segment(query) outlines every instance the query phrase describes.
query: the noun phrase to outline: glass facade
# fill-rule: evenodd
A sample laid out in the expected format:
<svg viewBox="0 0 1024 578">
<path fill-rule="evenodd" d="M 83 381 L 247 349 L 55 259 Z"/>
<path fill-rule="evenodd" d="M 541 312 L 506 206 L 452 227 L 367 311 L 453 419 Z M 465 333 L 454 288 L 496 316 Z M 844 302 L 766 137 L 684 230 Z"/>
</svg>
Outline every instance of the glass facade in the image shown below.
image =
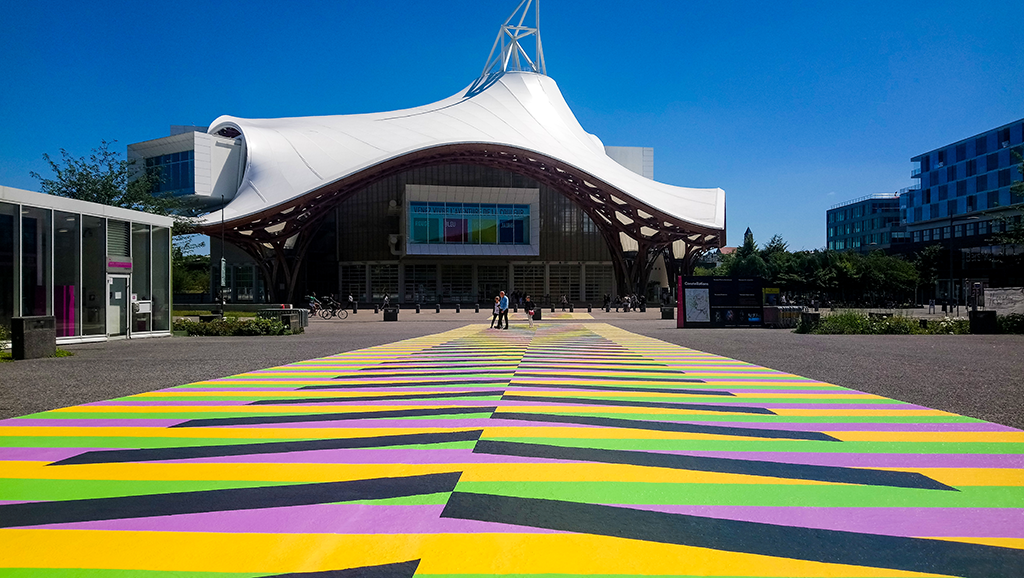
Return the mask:
<svg viewBox="0 0 1024 578">
<path fill-rule="evenodd" d="M 0 202 L 0 325 L 10 327 L 11 317 L 15 315 L 15 307 L 18 281 L 19 245 L 18 241 L 19 222 L 19 206 L 13 204 Z"/>
<path fill-rule="evenodd" d="M 81 317 L 80 313 L 81 291 L 81 232 L 80 227 L 81 215 L 67 212 L 55 211 L 54 276 L 54 308 L 57 336 L 62 337 L 72 336 L 80 334 Z"/>
<path fill-rule="evenodd" d="M 460 203 L 448 202 L 410 202 L 410 215 L 409 242 L 413 244 L 471 244 L 494 245 L 503 244 L 526 245 L 530 244 L 530 205 L 514 204 Z"/>
<path fill-rule="evenodd" d="M 52 211 L 40 208 L 22 206 L 21 222 L 22 240 L 21 244 L 22 262 L 21 266 L 22 292 L 21 316 L 44 316 L 53 313 L 50 305 L 53 289 L 50 262 L 52 243 L 51 225 Z"/>
<path fill-rule="evenodd" d="M 14 316 L 54 316 L 57 340 L 68 342 L 83 338 L 102 338 L 111 333 L 111 320 L 115 319 L 119 327 L 129 322 L 128 316 L 113 316 L 108 306 L 110 279 L 121 280 L 127 288 L 130 274 L 131 284 L 127 295 L 123 290 L 121 298 L 127 300 L 133 293 L 142 301 L 152 301 L 153 308 L 137 315 L 130 333 L 167 332 L 170 327 L 170 231 L 168 227 L 155 227 L 147 223 L 111 219 L 86 212 L 93 204 L 62 199 L 56 208 L 47 208 L 51 196 L 6 188 L 1 191 L 5 200 L 0 202 L 0 324 L 9 327 Z M 69 210 L 68 202 L 82 206 L 82 210 Z M 113 327 L 115 334 L 125 332 Z M 150 215 L 138 213 L 144 219 Z"/>
<path fill-rule="evenodd" d="M 538 301 L 545 295 L 566 295 L 579 302 L 598 302 L 604 293 L 616 294 L 611 255 L 606 241 L 585 211 L 562 193 L 517 173 L 477 165 L 450 164 L 409 170 L 381 180 L 352 195 L 334 211 L 331 235 L 337 242 L 335 255 L 319 252 L 317 262 L 336 258 L 335 282 L 322 272 L 307 275 L 308 290 L 379 302 L 386 290 L 396 302 L 489 303 L 500 290 L 532 295 Z"/>
<path fill-rule="evenodd" d="M 147 171 L 154 183 L 153 192 L 178 196 L 195 193 L 194 171 L 194 150 L 180 152 L 152 157 L 145 160 Z"/>
</svg>

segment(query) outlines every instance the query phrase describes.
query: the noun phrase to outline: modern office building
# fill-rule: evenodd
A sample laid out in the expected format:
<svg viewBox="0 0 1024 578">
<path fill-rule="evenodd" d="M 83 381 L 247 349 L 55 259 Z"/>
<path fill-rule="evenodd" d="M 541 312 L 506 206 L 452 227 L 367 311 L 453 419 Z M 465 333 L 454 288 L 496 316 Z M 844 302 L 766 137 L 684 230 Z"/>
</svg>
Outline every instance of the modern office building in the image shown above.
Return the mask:
<svg viewBox="0 0 1024 578">
<path fill-rule="evenodd" d="M 1024 146 L 1024 118 L 916 156 L 911 159 L 917 166 L 912 170 L 912 177 L 921 181 L 919 187 L 901 196 L 901 216 L 910 237 L 910 249 L 917 250 L 930 245 L 941 245 L 949 254 L 949 265 L 941 273 L 936 296 L 942 299 L 954 298 L 963 302 L 963 285 L 973 280 L 1000 285 L 1020 283 L 1021 272 L 1001 265 L 1024 253 L 1024 247 L 1000 243 L 995 235 L 1021 223 L 1020 208 L 1024 199 L 1012 197 L 1011 186 L 1022 179 L 1019 156 Z"/>
<path fill-rule="evenodd" d="M 499 290 L 567 297 L 575 301 L 599 301 L 604 294 L 643 291 L 656 295 L 671 287 L 675 271 L 692 267 L 696 256 L 724 243 L 726 198 L 722 190 L 677 187 L 653 181 L 653 149 L 637 147 L 608 147 L 581 127 L 552 79 L 546 73 L 538 26 L 523 25 L 532 2 L 526 0 L 501 30 L 482 75 L 449 99 L 412 109 L 383 113 L 296 118 L 250 119 L 220 116 L 202 136 L 182 137 L 177 150 L 164 138 L 137 147 L 138 158 L 183 163 L 181 155 L 192 144 L 209 148 L 209 175 L 200 176 L 200 151 L 194 150 L 195 194 L 224 205 L 204 216 L 201 230 L 211 236 L 211 261 L 226 260 L 225 284 L 235 281 L 232 299 L 281 300 L 300 297 L 306 291 L 349 294 L 362 301 L 378 301 L 386 294 L 401 302 L 485 302 Z M 536 41 L 531 55 L 526 40 Z M 220 246 L 222 236 L 231 247 Z"/>
<path fill-rule="evenodd" d="M 128 337 L 170 336 L 171 308 L 171 235 L 172 219 L 147 213 L 0 186 L 0 325 L 10 326 L 12 317 L 33 316 L 54 316 L 58 344 Z"/>
<path fill-rule="evenodd" d="M 906 241 L 906 228 L 900 221 L 900 193 L 877 193 L 835 205 L 828 210 L 826 215 L 827 237 L 827 250 L 852 250 L 866 253 L 874 250 L 887 250 Z"/>
</svg>

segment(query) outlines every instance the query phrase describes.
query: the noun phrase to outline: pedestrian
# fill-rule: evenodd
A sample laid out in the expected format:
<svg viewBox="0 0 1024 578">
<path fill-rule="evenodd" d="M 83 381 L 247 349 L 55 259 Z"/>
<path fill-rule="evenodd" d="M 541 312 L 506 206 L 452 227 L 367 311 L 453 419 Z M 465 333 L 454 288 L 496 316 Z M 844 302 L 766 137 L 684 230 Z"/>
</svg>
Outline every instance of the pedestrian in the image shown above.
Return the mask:
<svg viewBox="0 0 1024 578">
<path fill-rule="evenodd" d="M 567 307 L 568 303 L 567 296 L 564 294 L 562 294 L 560 299 L 561 309 L 563 311 L 565 311 Z"/>
<path fill-rule="evenodd" d="M 535 309 L 534 304 L 531 300 L 530 296 L 526 295 L 524 303 L 524 308 L 529 322 L 529 326 L 531 329 L 533 328 L 534 310 Z"/>
<path fill-rule="evenodd" d="M 499 305 L 499 297 L 495 295 L 494 299 L 493 312 L 491 321 L 490 325 L 490 329 L 494 329 L 495 321 L 499 319 L 500 312 Z M 500 324 L 498 328 L 500 329 Z"/>
<path fill-rule="evenodd" d="M 508 316 L 509 300 L 504 291 L 500 291 L 499 308 L 498 329 L 503 329 L 507 330 L 509 326 Z M 504 327 L 502 327 L 502 321 L 504 321 Z"/>
</svg>

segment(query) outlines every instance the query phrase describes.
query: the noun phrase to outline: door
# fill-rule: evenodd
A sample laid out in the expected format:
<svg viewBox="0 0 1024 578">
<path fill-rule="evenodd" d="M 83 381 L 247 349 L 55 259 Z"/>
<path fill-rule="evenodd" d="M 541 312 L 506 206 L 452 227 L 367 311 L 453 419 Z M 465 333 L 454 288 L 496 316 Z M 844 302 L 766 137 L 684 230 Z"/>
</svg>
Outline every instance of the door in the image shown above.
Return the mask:
<svg viewBox="0 0 1024 578">
<path fill-rule="evenodd" d="M 108 290 L 107 309 L 107 337 L 127 337 L 129 324 L 129 277 L 121 275 L 107 275 Z"/>
</svg>

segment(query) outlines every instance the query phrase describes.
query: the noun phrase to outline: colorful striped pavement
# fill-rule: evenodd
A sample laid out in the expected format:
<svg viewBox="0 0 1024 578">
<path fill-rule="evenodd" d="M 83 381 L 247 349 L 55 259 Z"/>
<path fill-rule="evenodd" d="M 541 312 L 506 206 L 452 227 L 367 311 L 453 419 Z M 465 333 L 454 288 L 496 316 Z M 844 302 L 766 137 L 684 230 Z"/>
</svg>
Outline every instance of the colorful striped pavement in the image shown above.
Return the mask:
<svg viewBox="0 0 1024 578">
<path fill-rule="evenodd" d="M 491 330 L 481 325 L 265 370 L 0 421 L 0 577 L 84 578 L 343 577 L 477 577 L 656 576 L 783 577 L 1024 576 L 1024 431 L 823 383 L 643 337 L 602 323 L 539 323 L 535 329 Z"/>
</svg>

